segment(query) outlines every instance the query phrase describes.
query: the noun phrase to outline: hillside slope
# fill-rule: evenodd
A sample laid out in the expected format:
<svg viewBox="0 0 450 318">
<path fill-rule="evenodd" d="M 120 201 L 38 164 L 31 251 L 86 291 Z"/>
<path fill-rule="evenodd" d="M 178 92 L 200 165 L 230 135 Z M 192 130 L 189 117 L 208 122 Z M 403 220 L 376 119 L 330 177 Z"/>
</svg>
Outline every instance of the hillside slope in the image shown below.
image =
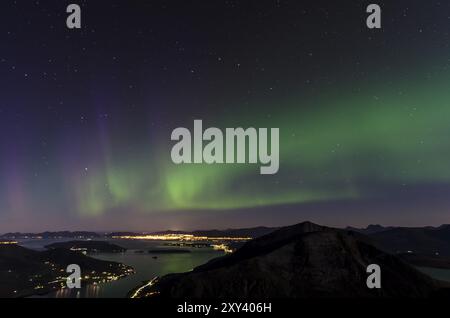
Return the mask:
<svg viewBox="0 0 450 318">
<path fill-rule="evenodd" d="M 440 288 L 439 283 L 411 267 L 395 256 L 386 253 L 376 248 L 366 236 L 354 232 L 329 228 L 307 222 L 284 228 L 248 242 L 241 249 L 230 255 L 215 259 L 204 265 L 198 267 L 191 272 L 164 276 L 154 285 L 143 293 L 142 296 L 159 294 L 159 297 L 184 298 L 223 299 L 227 298 L 248 299 L 321 297 L 427 297 Z M 366 269 L 369 264 L 379 264 L 382 271 L 382 288 L 377 290 L 368 289 L 366 285 L 367 276 Z"/>
</svg>

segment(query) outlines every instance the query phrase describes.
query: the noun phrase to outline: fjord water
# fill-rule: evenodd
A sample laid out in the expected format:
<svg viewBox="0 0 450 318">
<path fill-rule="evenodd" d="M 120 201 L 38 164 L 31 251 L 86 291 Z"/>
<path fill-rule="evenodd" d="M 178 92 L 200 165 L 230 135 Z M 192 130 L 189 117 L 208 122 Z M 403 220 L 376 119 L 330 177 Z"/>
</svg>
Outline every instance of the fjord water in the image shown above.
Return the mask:
<svg viewBox="0 0 450 318">
<path fill-rule="evenodd" d="M 223 252 L 214 250 L 211 248 L 187 248 L 183 247 L 182 249 L 189 249 L 192 253 L 149 254 L 147 250 L 158 248 L 163 248 L 168 249 L 164 242 L 127 240 L 109 240 L 110 242 L 129 249 L 124 253 L 101 253 L 89 255 L 94 258 L 122 263 L 133 267 L 136 273 L 127 277 L 111 282 L 85 286 L 80 290 L 62 289 L 40 297 L 55 298 L 119 298 L 126 297 L 128 292 L 156 276 L 161 276 L 170 273 L 176 273 L 189 271 L 213 258 L 224 255 Z M 43 249 L 45 245 L 53 243 L 60 240 L 33 240 L 21 242 L 22 246 L 38 250 Z M 142 251 L 142 253 L 135 253 L 138 251 Z"/>
<path fill-rule="evenodd" d="M 127 248 L 127 252 L 114 254 L 108 253 L 101 253 L 90 255 L 92 257 L 104 260 L 118 262 L 131 266 L 135 269 L 136 273 L 120 280 L 96 285 L 88 285 L 79 290 L 62 289 L 39 297 L 54 298 L 121 298 L 126 297 L 128 292 L 141 285 L 145 281 L 150 280 L 156 276 L 161 276 L 170 273 L 176 273 L 190 271 L 195 267 L 205 263 L 211 259 L 225 254 L 220 251 L 216 251 L 210 248 L 191 248 L 191 253 L 177 254 L 151 254 L 147 253 L 148 249 L 163 248 L 167 249 L 164 242 L 129 240 L 109 240 L 110 242 L 118 245 Z M 433 268 L 417 267 L 417 269 L 436 279 L 450 282 L 450 270 Z M 52 243 L 72 240 L 74 239 L 44 240 L 28 240 L 20 242 L 21 246 L 37 250 L 45 250 L 44 246 Z M 144 253 L 136 253 L 136 251 L 141 251 Z"/>
</svg>

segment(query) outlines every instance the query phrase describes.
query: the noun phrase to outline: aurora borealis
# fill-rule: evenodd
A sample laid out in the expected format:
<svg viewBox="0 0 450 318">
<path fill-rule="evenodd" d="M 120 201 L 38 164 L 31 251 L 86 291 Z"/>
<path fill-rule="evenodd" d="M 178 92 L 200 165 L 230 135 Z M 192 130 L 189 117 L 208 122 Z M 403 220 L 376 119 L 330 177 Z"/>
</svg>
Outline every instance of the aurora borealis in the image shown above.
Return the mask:
<svg viewBox="0 0 450 318">
<path fill-rule="evenodd" d="M 33 1 L 2 1 L 0 68 L 0 232 L 63 229 L 122 230 L 195 229 L 287 224 L 308 219 L 322 224 L 342 226 L 375 223 L 406 225 L 428 225 L 450 223 L 450 94 L 450 3 L 395 1 L 383 4 L 383 29 L 369 31 L 365 26 L 365 4 L 354 1 L 323 1 L 307 3 L 283 0 L 243 1 L 78 1 L 82 8 L 83 29 L 74 31 L 65 28 L 65 4 L 55 0 Z M 171 131 L 177 127 L 191 127 L 195 119 L 201 119 L 207 127 L 276 127 L 280 129 L 280 171 L 274 175 L 259 175 L 256 165 L 174 165 L 170 159 Z"/>
</svg>

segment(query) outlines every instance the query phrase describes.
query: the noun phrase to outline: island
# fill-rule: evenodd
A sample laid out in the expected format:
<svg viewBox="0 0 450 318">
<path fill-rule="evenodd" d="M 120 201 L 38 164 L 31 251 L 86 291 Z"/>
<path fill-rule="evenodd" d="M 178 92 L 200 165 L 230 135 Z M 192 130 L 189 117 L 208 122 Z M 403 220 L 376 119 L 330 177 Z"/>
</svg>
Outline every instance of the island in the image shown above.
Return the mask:
<svg viewBox="0 0 450 318">
<path fill-rule="evenodd" d="M 104 241 L 91 241 L 75 241 L 61 242 L 50 244 L 45 246 L 45 248 L 50 249 L 63 249 L 75 251 L 79 251 L 87 253 L 122 253 L 126 251 L 126 249 L 120 246 Z"/>
</svg>

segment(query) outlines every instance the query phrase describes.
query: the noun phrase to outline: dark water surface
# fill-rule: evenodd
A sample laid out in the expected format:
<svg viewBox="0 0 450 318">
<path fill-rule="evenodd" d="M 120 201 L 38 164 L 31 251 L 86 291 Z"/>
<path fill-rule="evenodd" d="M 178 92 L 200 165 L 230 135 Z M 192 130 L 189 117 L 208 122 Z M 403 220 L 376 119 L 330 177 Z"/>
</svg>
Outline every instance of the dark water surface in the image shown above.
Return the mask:
<svg viewBox="0 0 450 318">
<path fill-rule="evenodd" d="M 216 251 L 211 248 L 189 248 L 192 253 L 172 254 L 151 254 L 147 253 L 148 249 L 161 248 L 168 249 L 164 242 L 127 240 L 107 240 L 113 243 L 128 249 L 127 252 L 114 254 L 106 253 L 101 253 L 90 255 L 92 257 L 104 260 L 122 263 L 131 266 L 135 269 L 136 273 L 120 280 L 96 285 L 88 285 L 79 290 L 62 289 L 58 291 L 39 297 L 54 298 L 82 298 L 86 297 L 93 298 L 119 298 L 126 297 L 127 293 L 141 284 L 155 277 L 171 273 L 176 273 L 189 271 L 213 258 L 224 255 L 222 251 Z M 64 240 L 30 240 L 20 242 L 20 245 L 37 250 L 43 250 L 45 245 L 57 242 L 70 241 L 66 239 Z M 142 251 L 145 253 L 136 253 L 136 251 Z M 184 247 L 181 249 L 189 249 Z"/>
</svg>

